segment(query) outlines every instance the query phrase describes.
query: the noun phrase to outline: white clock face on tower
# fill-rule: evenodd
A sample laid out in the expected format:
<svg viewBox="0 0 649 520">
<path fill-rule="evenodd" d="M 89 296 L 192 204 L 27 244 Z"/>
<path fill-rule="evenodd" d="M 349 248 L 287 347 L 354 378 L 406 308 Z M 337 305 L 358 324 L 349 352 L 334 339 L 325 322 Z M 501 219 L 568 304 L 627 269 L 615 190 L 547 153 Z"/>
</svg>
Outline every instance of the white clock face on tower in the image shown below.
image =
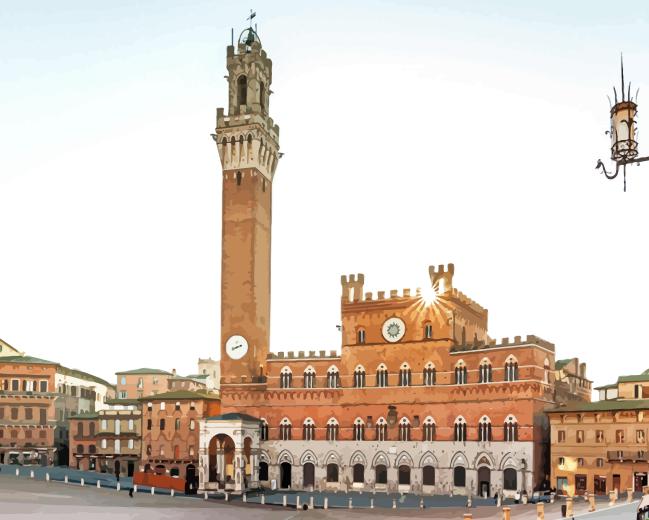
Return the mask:
<svg viewBox="0 0 649 520">
<path fill-rule="evenodd" d="M 247 353 L 248 349 L 248 343 L 246 339 L 242 336 L 238 335 L 233 335 L 227 340 L 225 344 L 225 348 L 226 352 L 230 358 L 236 360 L 240 359 Z"/>
<path fill-rule="evenodd" d="M 386 341 L 393 343 L 400 341 L 403 337 L 405 333 L 405 323 L 400 318 L 396 317 L 391 317 L 385 321 L 382 327 L 382 334 Z"/>
</svg>

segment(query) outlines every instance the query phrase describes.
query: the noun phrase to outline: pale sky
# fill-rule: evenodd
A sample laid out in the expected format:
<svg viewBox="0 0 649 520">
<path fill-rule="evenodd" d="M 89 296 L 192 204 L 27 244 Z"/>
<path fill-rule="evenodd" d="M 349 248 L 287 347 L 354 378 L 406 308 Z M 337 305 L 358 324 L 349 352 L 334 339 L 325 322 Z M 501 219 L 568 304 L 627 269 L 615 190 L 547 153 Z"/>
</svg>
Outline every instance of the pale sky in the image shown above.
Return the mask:
<svg viewBox="0 0 649 520">
<path fill-rule="evenodd" d="M 212 134 L 217 106 L 226 106 L 225 56 L 232 25 L 239 34 L 251 6 L 256 10 L 260 38 L 274 64 L 270 113 L 281 128 L 280 145 L 284 153 L 274 181 L 271 350 L 337 349 L 341 274 L 364 272 L 367 292 L 426 285 L 428 265 L 455 262 L 455 286 L 489 309 L 491 337 L 536 334 L 556 344 L 558 358 L 577 356 L 588 363 L 588 374 L 598 385 L 649 368 L 646 333 L 649 254 L 646 227 L 649 217 L 649 164 L 630 168 L 626 195 L 620 179 L 608 181 L 593 170 L 598 158 L 608 159 L 608 96 L 619 79 L 619 54 L 624 51 L 626 75 L 639 88 L 639 151 L 649 153 L 649 52 L 649 4 L 641 0 L 618 6 L 610 2 L 346 1 L 241 3 L 216 1 L 3 1 L 0 5 L 0 337 L 21 350 L 116 381 L 113 372 L 144 366 L 195 373 L 198 357 L 219 356 L 221 170 Z"/>
</svg>

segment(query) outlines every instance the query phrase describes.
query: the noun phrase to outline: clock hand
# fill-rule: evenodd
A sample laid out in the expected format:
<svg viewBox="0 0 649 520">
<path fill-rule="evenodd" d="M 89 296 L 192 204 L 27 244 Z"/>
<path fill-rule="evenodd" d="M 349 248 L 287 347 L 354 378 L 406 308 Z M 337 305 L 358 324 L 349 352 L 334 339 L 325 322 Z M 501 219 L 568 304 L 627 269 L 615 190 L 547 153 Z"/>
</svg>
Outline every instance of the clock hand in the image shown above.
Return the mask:
<svg viewBox="0 0 649 520">
<path fill-rule="evenodd" d="M 235 350 L 242 347 L 243 346 L 242 344 L 238 344 L 234 346 L 233 345 L 232 350 Z"/>
</svg>

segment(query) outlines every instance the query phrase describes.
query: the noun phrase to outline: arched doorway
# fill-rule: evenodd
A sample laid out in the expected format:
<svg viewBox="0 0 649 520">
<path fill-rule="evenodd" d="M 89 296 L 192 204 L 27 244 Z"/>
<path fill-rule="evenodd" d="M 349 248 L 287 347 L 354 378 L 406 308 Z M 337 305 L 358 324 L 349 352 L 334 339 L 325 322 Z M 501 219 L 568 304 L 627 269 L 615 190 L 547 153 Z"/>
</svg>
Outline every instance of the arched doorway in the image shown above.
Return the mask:
<svg viewBox="0 0 649 520">
<path fill-rule="evenodd" d="M 280 487 L 286 489 L 291 487 L 291 471 L 292 467 L 290 463 L 286 462 L 282 462 L 280 466 Z"/>
<path fill-rule="evenodd" d="M 267 481 L 269 480 L 268 471 L 268 463 L 263 461 L 259 463 L 259 480 L 262 481 Z"/>
<path fill-rule="evenodd" d="M 218 488 L 223 488 L 227 485 L 234 484 L 234 442 L 232 438 L 224 434 L 219 434 L 212 437 L 209 443 L 208 450 L 209 468 L 208 481 L 218 483 Z"/>
<path fill-rule="evenodd" d="M 313 463 L 308 462 L 303 465 L 303 484 L 304 488 L 315 485 L 315 468 Z"/>
<path fill-rule="evenodd" d="M 364 483 L 364 465 L 362 464 L 355 464 L 353 467 L 353 483 Z"/>
<path fill-rule="evenodd" d="M 398 469 L 398 481 L 399 485 L 410 485 L 410 478 L 411 474 L 410 467 L 406 465 L 401 465 Z"/>
<path fill-rule="evenodd" d="M 490 468 L 483 466 L 478 469 L 478 495 L 482 497 L 490 497 Z"/>
</svg>

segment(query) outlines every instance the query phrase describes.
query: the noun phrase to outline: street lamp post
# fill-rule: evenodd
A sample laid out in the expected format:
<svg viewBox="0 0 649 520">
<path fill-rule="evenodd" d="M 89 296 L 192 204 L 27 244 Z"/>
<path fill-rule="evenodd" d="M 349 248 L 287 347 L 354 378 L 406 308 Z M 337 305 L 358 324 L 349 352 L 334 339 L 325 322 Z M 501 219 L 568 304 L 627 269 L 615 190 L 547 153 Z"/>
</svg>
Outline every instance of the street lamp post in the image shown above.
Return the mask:
<svg viewBox="0 0 649 520">
<path fill-rule="evenodd" d="M 622 168 L 624 182 L 624 189 L 626 193 L 626 164 L 638 164 L 642 162 L 649 161 L 649 157 L 638 157 L 637 124 L 636 120 L 637 110 L 637 90 L 635 97 L 631 97 L 631 85 L 625 85 L 623 64 L 621 60 L 621 96 L 619 100 L 617 90 L 613 86 L 615 103 L 610 110 L 610 130 L 605 132 L 611 136 L 611 159 L 615 164 L 615 171 L 608 171 L 601 159 L 597 161 L 596 169 L 600 169 L 608 179 L 615 179 Z"/>
</svg>

